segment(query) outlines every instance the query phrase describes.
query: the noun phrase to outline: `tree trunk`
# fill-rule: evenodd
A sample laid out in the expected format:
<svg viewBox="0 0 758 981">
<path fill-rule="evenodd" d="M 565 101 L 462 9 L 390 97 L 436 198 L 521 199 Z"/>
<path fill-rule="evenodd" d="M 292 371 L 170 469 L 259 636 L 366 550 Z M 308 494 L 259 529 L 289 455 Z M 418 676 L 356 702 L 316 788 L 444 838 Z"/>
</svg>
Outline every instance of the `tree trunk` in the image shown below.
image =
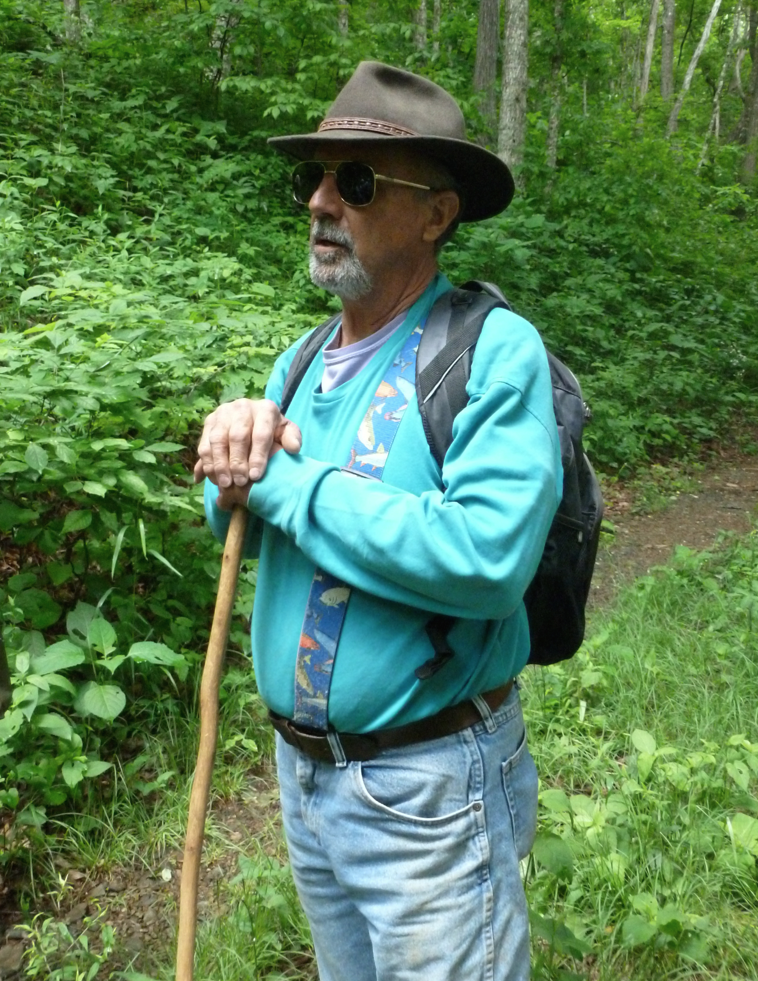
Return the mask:
<svg viewBox="0 0 758 981">
<path fill-rule="evenodd" d="M 64 20 L 66 40 L 73 43 L 77 43 L 80 39 L 81 35 L 81 17 L 80 0 L 63 0 L 64 12 Z"/>
<path fill-rule="evenodd" d="M 529 11 L 528 0 L 506 0 L 503 55 L 502 92 L 498 139 L 498 155 L 511 167 L 519 167 L 523 161 L 525 136 L 528 72 L 528 21 Z"/>
<path fill-rule="evenodd" d="M 481 111 L 485 121 L 484 142 L 490 141 L 495 131 L 496 125 L 496 98 L 497 61 L 499 42 L 499 0 L 480 0 L 477 36 L 477 44 L 473 86 L 475 91 L 482 93 Z"/>
<path fill-rule="evenodd" d="M 752 61 L 752 66 L 746 94 L 745 108 L 743 114 L 745 121 L 745 142 L 747 146 L 747 152 L 741 167 L 741 177 L 744 182 L 751 183 L 755 179 L 758 153 L 758 8 L 754 5 L 750 10 L 749 33 L 749 49 Z"/>
<path fill-rule="evenodd" d="M 419 0 L 419 6 L 414 12 L 414 21 L 415 25 L 414 38 L 415 46 L 421 51 L 425 51 L 427 44 L 427 5 L 426 0 Z"/>
<path fill-rule="evenodd" d="M 734 15 L 732 32 L 714 96 L 713 103 L 713 108 L 708 130 L 705 138 L 701 154 L 696 170 L 699 172 L 706 159 L 710 137 L 713 133 L 715 143 L 718 144 L 720 129 L 720 100 L 734 49 L 737 43 L 742 15 L 742 2 L 738 0 Z"/>
<path fill-rule="evenodd" d="M 735 60 L 735 73 L 733 89 L 739 96 L 743 103 L 743 107 L 740 117 L 729 136 L 730 141 L 745 144 L 747 136 L 748 120 L 752 103 L 751 95 L 754 91 L 754 85 L 758 84 L 758 7 L 754 2 L 748 5 L 748 19 L 747 36 L 743 40 L 743 45 Z M 746 53 L 750 54 L 752 67 L 748 78 L 746 91 L 742 86 L 741 77 L 741 66 Z"/>
<path fill-rule="evenodd" d="M 657 29 L 658 16 L 660 0 L 652 0 L 652 4 L 648 29 L 642 75 L 639 90 L 639 106 L 643 103 L 648 91 L 654 46 Z"/>
<path fill-rule="evenodd" d="M 349 32 L 349 0 L 338 0 L 338 28 L 339 34 L 343 37 L 347 37 Z"/>
<path fill-rule="evenodd" d="M 440 46 L 440 40 L 441 18 L 442 14 L 441 9 L 442 4 L 441 0 L 434 0 L 433 10 L 432 27 L 433 42 L 432 43 L 432 54 L 435 59 L 439 56 Z"/>
<path fill-rule="evenodd" d="M 242 0 L 231 0 L 225 13 L 221 13 L 216 19 L 210 45 L 217 53 L 219 65 L 212 73 L 213 83 L 216 87 L 232 73 L 232 44 L 235 32 L 242 17 L 232 9 L 239 4 Z"/>
<path fill-rule="evenodd" d="M 561 105 L 562 73 L 562 45 L 564 0 L 555 0 L 554 15 L 555 46 L 551 58 L 551 93 L 547 135 L 546 156 L 547 167 L 551 170 L 556 170 Z"/>
<path fill-rule="evenodd" d="M 689 65 L 678 97 L 669 117 L 665 136 L 669 137 L 676 131 L 678 123 L 678 117 L 687 93 L 691 84 L 697 64 L 707 42 L 722 0 L 714 0 L 712 8 L 700 39 Z"/>
<path fill-rule="evenodd" d="M 661 95 L 664 100 L 672 99 L 674 92 L 674 51 L 675 29 L 675 0 L 663 0 L 664 7 L 662 31 L 661 72 Z"/>
</svg>

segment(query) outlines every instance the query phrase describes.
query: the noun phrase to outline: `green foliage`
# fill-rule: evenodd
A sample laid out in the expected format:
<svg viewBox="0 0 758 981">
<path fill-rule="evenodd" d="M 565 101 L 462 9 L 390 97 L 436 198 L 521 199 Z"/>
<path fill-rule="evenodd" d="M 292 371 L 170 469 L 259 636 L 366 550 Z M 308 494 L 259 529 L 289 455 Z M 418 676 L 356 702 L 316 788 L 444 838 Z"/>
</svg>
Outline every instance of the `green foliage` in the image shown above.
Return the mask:
<svg viewBox="0 0 758 981">
<path fill-rule="evenodd" d="M 548 945 L 537 956 L 545 977 L 552 977 L 589 953 L 625 976 L 633 962 L 639 977 L 664 978 L 690 967 L 709 977 L 751 978 L 758 965 L 758 952 L 750 925 L 758 909 L 758 735 L 753 708 L 758 697 L 755 618 L 758 600 L 758 537 L 755 533 L 718 554 L 681 552 L 673 566 L 643 580 L 624 597 L 618 610 L 598 625 L 582 653 L 570 664 L 530 673 L 526 680 L 526 709 L 532 749 L 542 775 L 540 828 L 531 860 L 529 893 L 533 907 L 534 933 Z"/>
<path fill-rule="evenodd" d="M 93 981 L 98 975 L 102 966 L 106 964 L 114 948 L 114 931 L 108 924 L 101 922 L 102 914 L 92 918 L 85 918 L 82 931 L 75 935 L 64 921 L 39 913 L 27 929 L 28 944 L 24 957 L 24 976 L 28 979 L 43 979 L 47 981 Z M 94 926 L 99 926 L 98 937 L 93 945 L 90 931 L 94 932 Z"/>
</svg>

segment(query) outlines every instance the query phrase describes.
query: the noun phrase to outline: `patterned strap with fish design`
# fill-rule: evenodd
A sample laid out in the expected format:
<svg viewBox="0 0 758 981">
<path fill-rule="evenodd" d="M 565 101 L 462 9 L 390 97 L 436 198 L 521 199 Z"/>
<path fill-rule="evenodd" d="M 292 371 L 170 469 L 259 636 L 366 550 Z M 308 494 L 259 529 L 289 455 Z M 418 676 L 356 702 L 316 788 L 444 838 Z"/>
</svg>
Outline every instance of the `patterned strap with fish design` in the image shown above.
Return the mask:
<svg viewBox="0 0 758 981">
<path fill-rule="evenodd" d="M 325 731 L 328 726 L 328 699 L 335 657 L 351 591 L 347 584 L 321 569 L 317 569 L 309 593 L 298 651 L 295 675 L 295 703 L 293 722 Z M 381 481 L 388 454 L 402 418 L 415 391 L 416 356 L 423 325 L 418 325 L 411 333 L 380 384 L 361 423 L 346 466 L 342 468 L 344 473 Z"/>
</svg>

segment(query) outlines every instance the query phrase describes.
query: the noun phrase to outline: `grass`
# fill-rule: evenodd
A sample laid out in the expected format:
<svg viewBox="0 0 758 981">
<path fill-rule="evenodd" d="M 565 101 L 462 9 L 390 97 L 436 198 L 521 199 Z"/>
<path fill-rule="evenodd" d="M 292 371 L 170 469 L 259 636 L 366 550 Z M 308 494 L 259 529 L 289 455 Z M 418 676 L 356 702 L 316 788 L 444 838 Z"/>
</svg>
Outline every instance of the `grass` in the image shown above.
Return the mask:
<svg viewBox="0 0 758 981">
<path fill-rule="evenodd" d="M 599 979 L 754 979 L 758 974 L 758 938 L 753 927 L 758 909 L 758 795 L 758 540 L 755 533 L 712 555 L 680 550 L 671 566 L 637 581 L 611 613 L 595 618 L 591 640 L 569 665 L 526 673 L 524 699 L 532 750 L 542 777 L 540 831 L 528 869 L 529 897 L 535 914 L 537 978 L 593 977 Z"/>
<path fill-rule="evenodd" d="M 586 646 L 570 663 L 524 673 L 523 697 L 532 751 L 542 775 L 540 825 L 534 851 L 524 868 L 532 916 L 535 981 L 684 981 L 753 981 L 758 975 L 758 870 L 758 532 L 730 540 L 712 554 L 680 550 L 670 565 L 635 582 L 610 611 L 595 615 Z M 297 902 L 277 826 L 267 822 L 239 840 L 214 812 L 208 826 L 207 854 L 240 871 L 218 884 L 216 913 L 207 912 L 198 934 L 196 978 L 220 981 L 315 978 L 307 925 Z M 112 830 L 113 852 L 106 854 L 105 835 L 80 833 L 76 845 L 86 863 L 106 864 L 177 845 L 183 834 L 188 787 L 174 776 L 157 792 L 141 793 L 127 773 L 121 795 L 99 819 Z M 231 665 L 224 681 L 219 761 L 214 782 L 217 796 L 244 802 L 251 764 L 270 751 L 269 735 L 245 663 Z M 138 774 L 144 789 L 166 772 L 175 771 L 190 749 L 192 727 L 156 718 L 145 750 L 151 765 Z M 173 978 L 173 948 L 167 943 L 161 962 L 141 965 L 160 981 Z M 38 947 L 66 937 L 37 921 Z M 116 975 L 107 959 L 93 977 L 145 977 L 134 971 Z M 77 964 L 87 961 L 81 945 L 76 946 Z"/>
</svg>

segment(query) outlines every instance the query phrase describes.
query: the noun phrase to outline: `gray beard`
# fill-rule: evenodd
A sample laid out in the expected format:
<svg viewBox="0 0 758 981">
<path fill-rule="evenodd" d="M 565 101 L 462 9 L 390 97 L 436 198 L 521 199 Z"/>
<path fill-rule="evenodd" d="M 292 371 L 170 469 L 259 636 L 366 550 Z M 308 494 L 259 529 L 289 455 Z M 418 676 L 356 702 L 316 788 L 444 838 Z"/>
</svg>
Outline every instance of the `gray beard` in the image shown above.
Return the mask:
<svg viewBox="0 0 758 981">
<path fill-rule="evenodd" d="M 311 227 L 309 265 L 310 278 L 315 285 L 345 300 L 354 301 L 362 298 L 370 292 L 372 285 L 370 276 L 356 255 L 353 240 L 349 234 L 327 219 L 316 219 Z M 318 238 L 327 238 L 345 249 L 336 249 L 330 254 L 316 254 L 315 243 Z"/>
</svg>

